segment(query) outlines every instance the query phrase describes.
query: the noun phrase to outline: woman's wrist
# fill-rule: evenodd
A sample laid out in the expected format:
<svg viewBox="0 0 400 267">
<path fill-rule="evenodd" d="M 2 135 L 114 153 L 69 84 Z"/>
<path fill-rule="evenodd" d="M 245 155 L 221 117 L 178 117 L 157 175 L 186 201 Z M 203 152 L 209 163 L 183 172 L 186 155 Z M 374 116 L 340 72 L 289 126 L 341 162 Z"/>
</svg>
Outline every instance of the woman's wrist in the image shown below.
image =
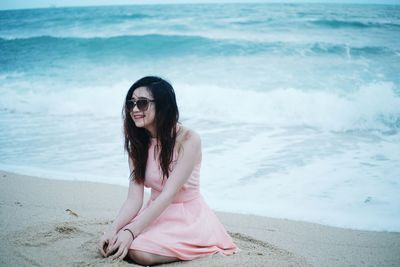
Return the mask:
<svg viewBox="0 0 400 267">
<path fill-rule="evenodd" d="M 132 242 L 135 238 L 135 234 L 128 228 L 124 228 L 123 231 L 125 231 L 129 232 L 132 236 Z"/>
</svg>

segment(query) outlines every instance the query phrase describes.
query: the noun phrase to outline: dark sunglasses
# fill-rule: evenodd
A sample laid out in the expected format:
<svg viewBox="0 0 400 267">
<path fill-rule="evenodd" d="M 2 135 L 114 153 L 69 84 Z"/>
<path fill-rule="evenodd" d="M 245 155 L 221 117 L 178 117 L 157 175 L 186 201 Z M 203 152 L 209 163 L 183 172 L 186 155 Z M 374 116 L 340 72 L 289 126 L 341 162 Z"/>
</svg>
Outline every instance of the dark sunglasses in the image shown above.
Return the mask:
<svg viewBox="0 0 400 267">
<path fill-rule="evenodd" d="M 147 111 L 150 102 L 154 102 L 154 100 L 148 99 L 141 99 L 137 100 L 127 100 L 126 103 L 126 107 L 130 113 L 134 108 L 136 106 L 138 107 L 139 111 Z"/>
</svg>

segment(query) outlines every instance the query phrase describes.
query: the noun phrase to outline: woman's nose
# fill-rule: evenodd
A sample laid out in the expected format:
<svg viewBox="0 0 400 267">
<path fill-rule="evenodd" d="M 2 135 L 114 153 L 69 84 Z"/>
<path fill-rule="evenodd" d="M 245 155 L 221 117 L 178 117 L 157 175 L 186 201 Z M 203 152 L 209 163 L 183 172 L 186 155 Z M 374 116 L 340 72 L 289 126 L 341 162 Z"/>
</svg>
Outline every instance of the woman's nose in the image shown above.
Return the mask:
<svg viewBox="0 0 400 267">
<path fill-rule="evenodd" d="M 135 104 L 132 110 L 134 112 L 139 112 L 139 110 L 137 104 Z"/>
</svg>

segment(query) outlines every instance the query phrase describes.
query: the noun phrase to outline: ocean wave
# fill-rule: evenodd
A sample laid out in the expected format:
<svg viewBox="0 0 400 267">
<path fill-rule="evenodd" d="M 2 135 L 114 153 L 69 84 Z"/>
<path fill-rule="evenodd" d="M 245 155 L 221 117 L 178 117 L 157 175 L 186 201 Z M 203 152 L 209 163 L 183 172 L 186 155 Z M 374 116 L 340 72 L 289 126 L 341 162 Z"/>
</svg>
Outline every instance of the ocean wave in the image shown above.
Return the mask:
<svg viewBox="0 0 400 267">
<path fill-rule="evenodd" d="M 395 94 L 393 83 L 376 83 L 364 85 L 354 92 L 343 95 L 335 92 L 309 91 L 292 88 L 279 88 L 265 92 L 235 89 L 211 85 L 196 85 L 176 82 L 174 86 L 183 118 L 189 118 L 195 120 L 207 120 L 228 123 L 250 123 L 263 125 L 271 127 L 310 127 L 323 130 L 336 131 L 368 130 L 391 131 L 400 131 L 400 97 Z M 10 89 L 2 88 L 3 96 L 0 100 L 0 108 L 3 112 L 41 114 L 55 116 L 78 116 L 115 117 L 119 116 L 126 90 L 120 88 L 128 88 L 129 81 L 122 81 L 110 87 L 102 86 L 54 90 L 48 90 L 36 82 L 32 82 L 30 90 L 16 92 Z M 215 99 L 219 99 L 216 105 Z"/>
<path fill-rule="evenodd" d="M 198 88 L 188 85 L 179 85 L 186 90 L 178 90 L 178 95 L 184 104 L 182 113 L 189 117 L 200 119 L 205 118 L 213 118 L 222 122 L 243 123 L 253 123 L 265 125 L 272 127 L 310 127 L 325 130 L 340 131 L 363 130 L 378 130 L 387 131 L 400 129 L 400 97 L 396 95 L 393 83 L 373 83 L 362 86 L 357 90 L 344 95 L 332 92 L 316 91 L 307 91 L 293 88 L 277 89 L 266 92 L 257 92 L 245 90 L 234 90 L 212 86 Z M 215 99 L 226 99 L 216 106 Z M 201 114 L 197 110 L 202 110 Z"/>
<path fill-rule="evenodd" d="M 56 61 L 62 64 L 71 60 L 95 60 L 98 62 L 103 62 L 108 60 L 129 62 L 133 59 L 153 57 L 169 57 L 189 55 L 207 55 L 210 51 L 221 55 L 230 53 L 241 46 L 233 44 L 220 42 L 209 39 L 196 36 L 177 36 L 150 34 L 149 35 L 127 36 L 121 36 L 105 38 L 70 38 L 46 36 L 10 40 L 0 39 L 0 47 L 2 51 L 0 58 L 0 63 L 14 71 L 13 66 L 22 67 L 30 67 L 22 65 L 22 61 L 27 63 L 27 65 L 45 64 Z"/>
<path fill-rule="evenodd" d="M 93 57 L 99 60 L 112 57 L 118 59 L 137 57 L 141 58 L 145 57 L 196 56 L 239 56 L 261 54 L 292 55 L 303 56 L 324 55 L 328 54 L 342 56 L 398 56 L 400 51 L 388 47 L 374 46 L 353 46 L 346 44 L 341 44 L 318 42 L 307 43 L 285 42 L 261 42 L 227 39 L 222 40 L 193 35 L 172 35 L 147 34 L 143 35 L 131 35 L 101 38 L 79 38 L 44 36 L 27 38 L 5 39 L 0 38 L 0 47 L 2 51 L 0 62 L 5 65 L 13 65 L 15 60 L 23 56 L 25 62 L 35 62 L 44 56 L 49 60 L 58 60 L 73 59 L 81 57 Z"/>
<path fill-rule="evenodd" d="M 373 22 L 353 21 L 349 20 L 329 19 L 316 19 L 318 20 L 307 21 L 310 23 L 321 27 L 332 28 L 354 28 L 358 29 L 369 28 L 394 28 L 398 29 L 400 28 L 400 24 L 384 22 Z"/>
<path fill-rule="evenodd" d="M 137 13 L 133 13 L 129 14 L 113 15 L 109 17 L 110 21 L 112 21 L 114 19 L 131 20 L 138 20 L 143 19 L 152 18 L 153 16 L 147 14 Z"/>
<path fill-rule="evenodd" d="M 368 56 L 372 55 L 377 56 L 396 56 L 399 51 L 391 49 L 387 47 L 375 46 L 362 46 L 360 47 L 350 46 L 346 44 L 336 44 L 317 42 L 309 46 L 312 53 L 317 54 L 333 54 L 337 55 L 356 56 L 361 56 L 365 55 Z"/>
</svg>

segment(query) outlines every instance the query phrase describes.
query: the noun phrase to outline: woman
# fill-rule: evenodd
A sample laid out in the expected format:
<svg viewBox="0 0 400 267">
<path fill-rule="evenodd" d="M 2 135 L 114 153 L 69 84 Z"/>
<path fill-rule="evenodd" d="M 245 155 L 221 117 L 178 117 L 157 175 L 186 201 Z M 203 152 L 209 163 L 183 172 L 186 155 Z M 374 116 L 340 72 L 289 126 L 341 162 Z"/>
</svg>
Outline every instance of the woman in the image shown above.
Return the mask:
<svg viewBox="0 0 400 267">
<path fill-rule="evenodd" d="M 207 205 L 200 193 L 199 182 L 199 174 L 201 162 L 201 141 L 198 134 L 178 123 L 179 115 L 174 90 L 168 82 L 158 77 L 149 76 L 136 81 L 131 87 L 127 94 L 123 111 L 125 138 L 125 148 L 129 156 L 129 165 L 131 173 L 127 200 L 123 204 L 117 217 L 111 226 L 100 239 L 99 250 L 102 256 L 121 260 L 126 257 L 142 265 L 149 265 L 172 262 L 182 260 L 190 260 L 218 253 L 229 255 L 239 251 L 214 213 Z M 151 188 L 151 197 L 143 207 L 144 186 Z"/>
</svg>

